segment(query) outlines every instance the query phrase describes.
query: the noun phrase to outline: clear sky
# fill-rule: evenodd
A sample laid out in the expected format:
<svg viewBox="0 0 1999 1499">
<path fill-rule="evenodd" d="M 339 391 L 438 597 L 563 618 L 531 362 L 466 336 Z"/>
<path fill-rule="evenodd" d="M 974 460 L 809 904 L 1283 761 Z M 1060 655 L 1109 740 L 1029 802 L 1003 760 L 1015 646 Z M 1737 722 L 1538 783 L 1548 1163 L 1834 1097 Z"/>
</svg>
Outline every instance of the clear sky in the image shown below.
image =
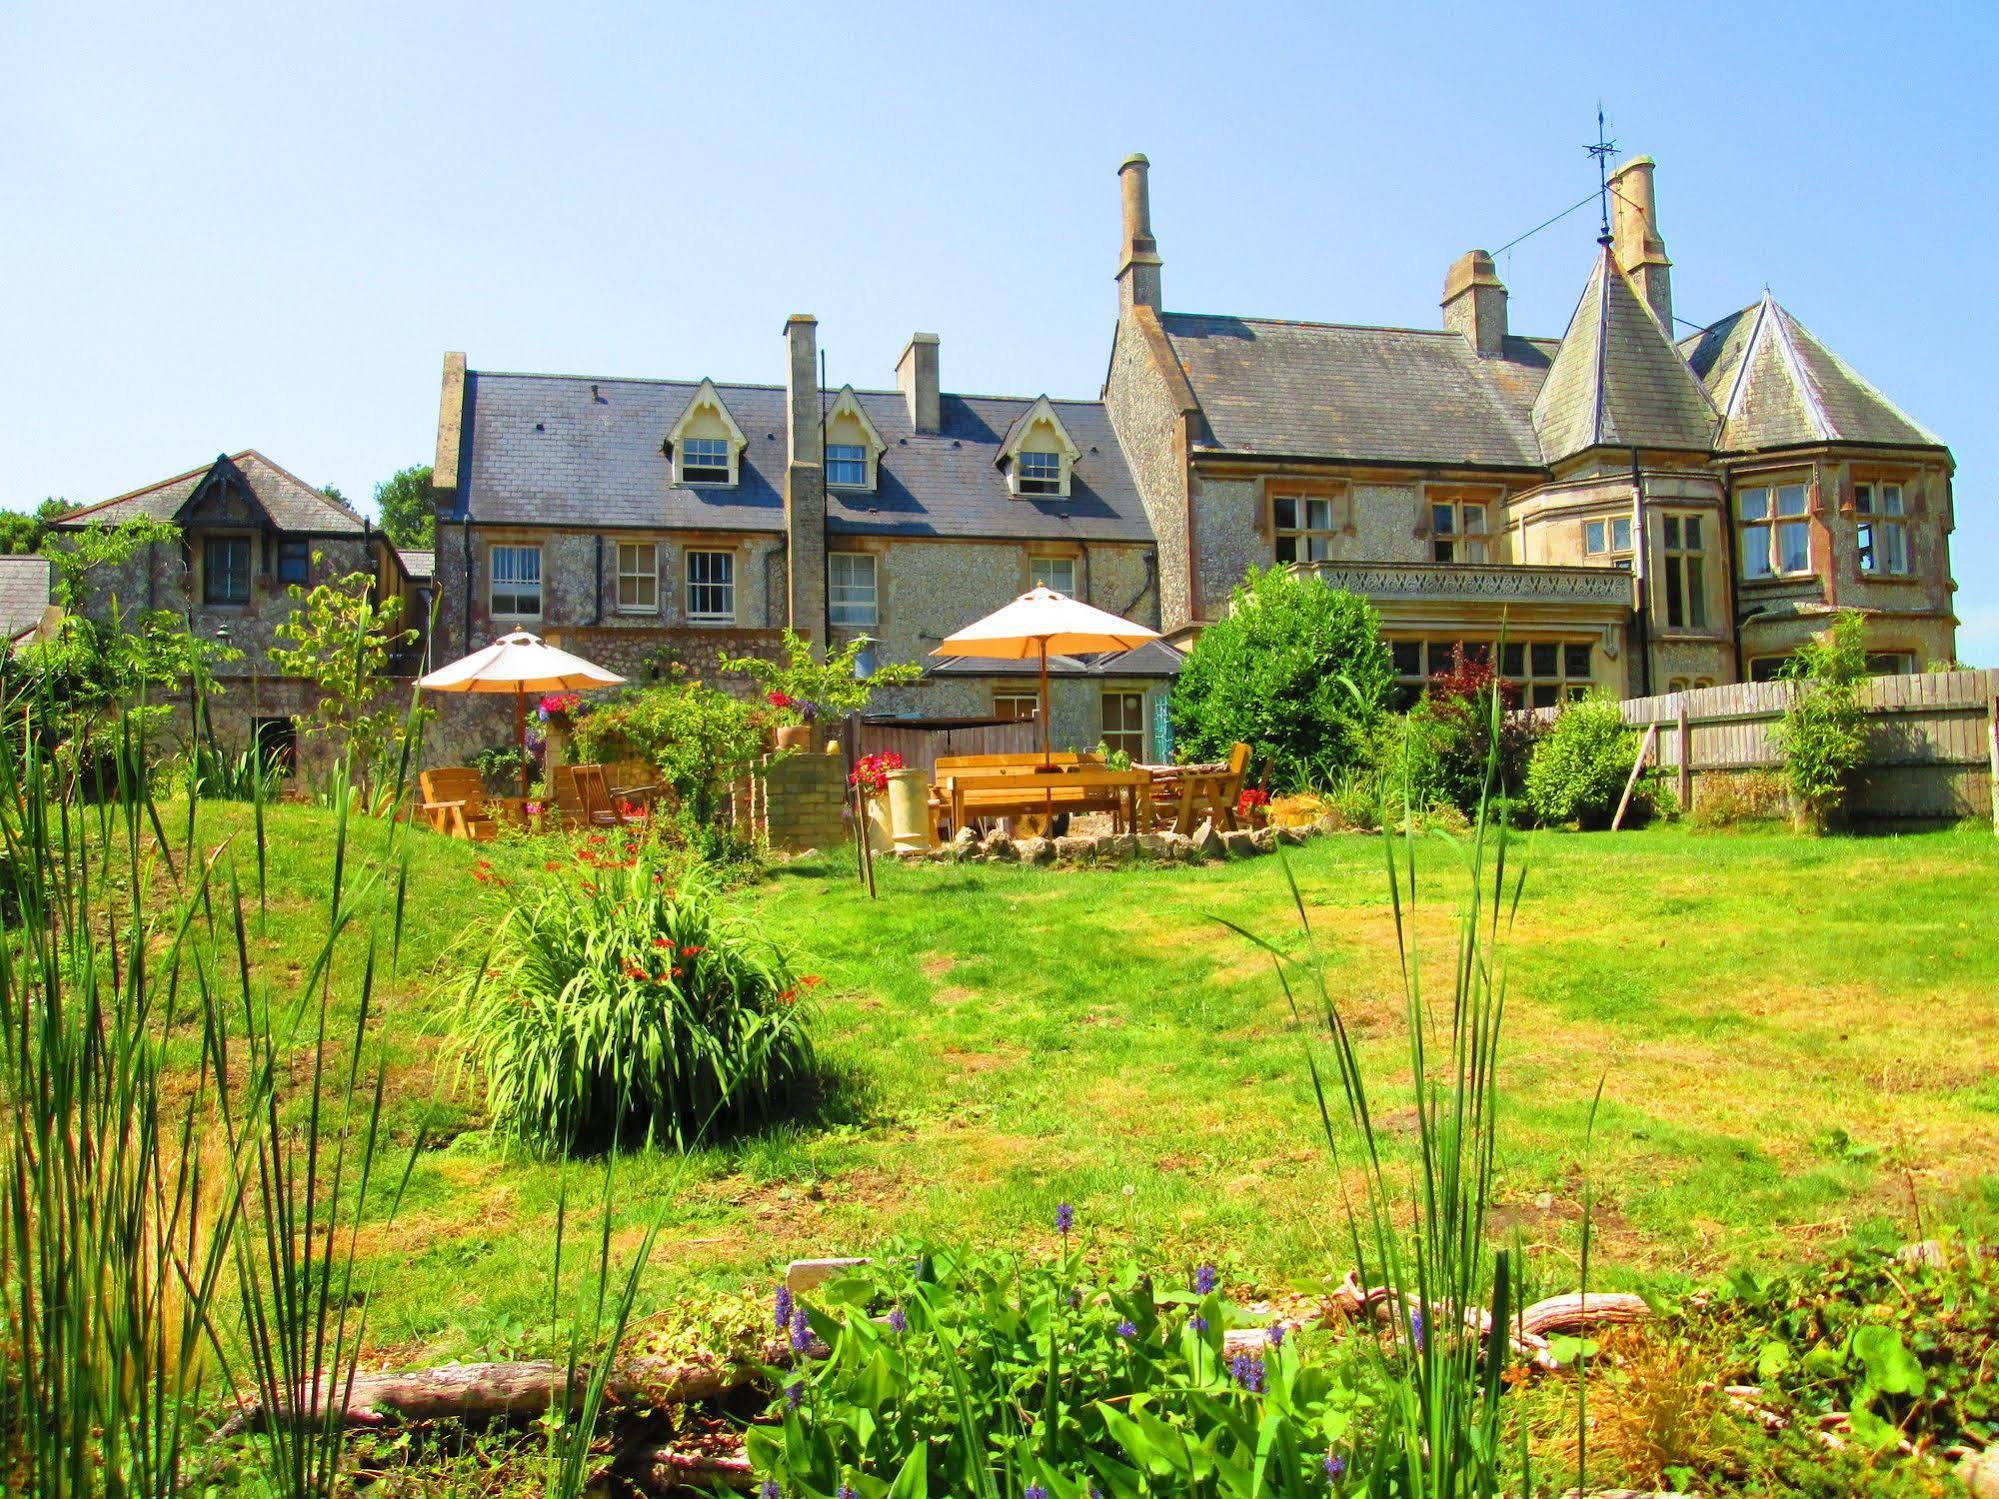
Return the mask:
<svg viewBox="0 0 1999 1499">
<path fill-rule="evenodd" d="M 1999 437 L 1993 423 L 1999 355 L 1999 7 L 1971 4 L 1337 6 L 842 4 L 98 5 L 12 0 L 0 21 L 0 505 L 100 499 L 247 446 L 358 499 L 399 466 L 431 459 L 441 353 L 463 348 L 476 368 L 781 381 L 784 316 L 817 314 L 833 382 L 886 387 L 909 331 L 937 331 L 947 390 L 1092 396 L 1101 384 L 1115 308 L 1116 164 L 1133 149 L 1149 154 L 1167 306 L 1179 310 L 1434 326 L 1443 271 L 1460 250 L 1502 244 L 1585 195 L 1599 97 L 1622 148 L 1653 155 L 1679 315 L 1707 322 L 1771 289 L 1805 324 L 1952 446 L 1958 465 L 1954 552 L 1965 659 L 1999 665 Z M 1585 209 L 1501 257 L 1515 332 L 1560 334 L 1591 259 L 1596 225 Z"/>
</svg>

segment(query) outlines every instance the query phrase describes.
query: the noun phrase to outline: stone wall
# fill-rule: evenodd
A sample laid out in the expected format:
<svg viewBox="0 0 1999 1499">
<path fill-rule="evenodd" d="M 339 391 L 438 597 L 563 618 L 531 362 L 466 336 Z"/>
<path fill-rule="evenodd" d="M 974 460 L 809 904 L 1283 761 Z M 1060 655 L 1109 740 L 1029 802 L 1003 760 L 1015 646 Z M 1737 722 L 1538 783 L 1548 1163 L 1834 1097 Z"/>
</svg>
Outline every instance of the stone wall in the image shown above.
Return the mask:
<svg viewBox="0 0 1999 1499">
<path fill-rule="evenodd" d="M 1196 617 L 1188 548 L 1188 484 L 1183 445 L 1184 419 L 1165 372 L 1158 366 L 1159 348 L 1141 325 L 1142 314 L 1124 316 L 1118 327 L 1111 366 L 1102 395 L 1143 500 L 1157 544 L 1159 584 L 1156 608 L 1161 628 L 1169 632 L 1183 628 Z"/>
<path fill-rule="evenodd" d="M 751 822 L 754 832 L 774 851 L 797 853 L 807 849 L 828 850 L 840 848 L 848 838 L 844 811 L 847 793 L 845 756 L 800 753 L 767 756 L 755 773 Z"/>
</svg>

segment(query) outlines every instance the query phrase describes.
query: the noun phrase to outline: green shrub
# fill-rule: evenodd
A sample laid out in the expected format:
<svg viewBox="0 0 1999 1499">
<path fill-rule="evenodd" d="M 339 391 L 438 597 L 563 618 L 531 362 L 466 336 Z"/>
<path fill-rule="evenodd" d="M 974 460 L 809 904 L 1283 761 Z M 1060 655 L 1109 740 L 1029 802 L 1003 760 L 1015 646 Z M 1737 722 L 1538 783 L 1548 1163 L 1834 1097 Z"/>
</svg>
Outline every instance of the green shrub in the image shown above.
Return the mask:
<svg viewBox="0 0 1999 1499">
<path fill-rule="evenodd" d="M 1803 645 L 1787 665 L 1786 674 L 1792 683 L 1792 700 L 1772 737 L 1784 760 L 1785 774 L 1803 826 L 1820 831 L 1842 813 L 1851 778 L 1864 757 L 1864 717 L 1857 703 L 1858 686 L 1867 676 L 1865 622 L 1857 610 L 1842 611 L 1828 631 Z"/>
<path fill-rule="evenodd" d="M 1255 759 L 1272 762 L 1272 791 L 1287 792 L 1330 783 L 1342 770 L 1359 762 L 1365 736 L 1383 710 L 1393 683 L 1393 667 L 1372 606 L 1363 598 L 1281 568 L 1252 572 L 1232 596 L 1229 614 L 1203 631 L 1182 669 L 1172 695 L 1171 712 L 1177 750 L 1187 761 L 1220 760 L 1238 740 L 1251 744 Z"/>
<path fill-rule="evenodd" d="M 1744 772 L 1711 772 L 1702 776 L 1697 784 L 1691 815 L 1693 821 L 1702 826 L 1727 827 L 1747 822 L 1776 820 L 1786 816 L 1787 788 L 1785 778 L 1776 773 L 1748 771 Z"/>
<path fill-rule="evenodd" d="M 831 1355 L 773 1375 L 783 1390 L 770 1408 L 778 1424 L 748 1430 L 753 1467 L 787 1493 L 831 1495 L 849 1483 L 869 1494 L 938 1495 L 1091 1494 L 1327 1494 L 1327 1459 L 1335 1457 L 1352 1492 L 1365 1492 L 1378 1449 L 1363 1429 L 1371 1371 L 1348 1353 L 1355 1340 L 1295 1332 L 1232 1356 L 1223 1345 L 1229 1326 L 1255 1324 L 1200 1273 L 1179 1290 L 1161 1289 L 1131 1265 L 1094 1275 L 1077 1255 L 1037 1264 L 1000 1251 L 968 1258 L 906 1244 L 818 1292 L 808 1309 L 780 1289 L 776 1309 L 799 1343 L 816 1334 Z"/>
<path fill-rule="evenodd" d="M 729 782 L 745 772 L 763 750 L 780 713 L 765 702 L 738 699 L 675 668 L 669 677 L 605 701 L 583 700 L 572 713 L 573 756 L 580 764 L 638 757 L 654 767 L 682 808 L 702 824 L 718 818 Z"/>
<path fill-rule="evenodd" d="M 1517 795 L 1523 789 L 1527 766 L 1540 730 L 1537 721 L 1512 714 L 1519 698 L 1517 686 L 1500 679 L 1488 659 L 1465 657 L 1462 647 L 1455 647 L 1451 669 L 1431 677 L 1425 698 L 1407 714 L 1408 757 L 1414 805 L 1427 806 L 1445 802 L 1471 818 L 1486 795 L 1488 771 L 1494 775 L 1493 796 Z M 1397 766 L 1397 774 L 1386 783 L 1393 796 L 1401 777 Z M 1491 759 L 1496 726 L 1497 760 Z"/>
<path fill-rule="evenodd" d="M 1561 824 L 1575 822 L 1587 827 L 1606 825 L 1614 813 L 1638 751 L 1638 735 L 1624 724 L 1616 701 L 1595 693 L 1564 708 L 1534 750 L 1526 777 L 1527 800 L 1542 822 Z"/>
<path fill-rule="evenodd" d="M 781 952 L 721 909 L 715 877 L 700 864 L 674 872 L 656 846 L 594 834 L 582 847 L 579 865 L 509 895 L 510 908 L 483 963 L 467 978 L 456 1043 L 484 1076 L 493 1128 L 539 1151 L 580 1151 L 639 1141 L 664 1141 L 684 1149 L 700 1138 L 750 1128 L 795 1108 L 814 1080 L 814 1055 L 798 995 L 818 980 L 795 978 Z"/>
</svg>

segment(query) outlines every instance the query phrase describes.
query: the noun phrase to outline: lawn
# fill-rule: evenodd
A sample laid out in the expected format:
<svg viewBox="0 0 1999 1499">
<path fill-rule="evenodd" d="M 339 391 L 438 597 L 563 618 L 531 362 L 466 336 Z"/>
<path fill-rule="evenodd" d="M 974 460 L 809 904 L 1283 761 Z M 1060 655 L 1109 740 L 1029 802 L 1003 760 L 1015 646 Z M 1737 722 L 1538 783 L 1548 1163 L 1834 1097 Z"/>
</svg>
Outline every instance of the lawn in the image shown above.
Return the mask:
<svg viewBox="0 0 1999 1499">
<path fill-rule="evenodd" d="M 639 1301 L 640 1312 L 769 1278 L 791 1257 L 861 1253 L 901 1233 L 1012 1243 L 1047 1240 L 1055 1202 L 1073 1201 L 1085 1232 L 1164 1266 L 1212 1257 L 1245 1283 L 1337 1279 L 1349 1265 L 1339 1182 L 1320 1136 L 1304 1055 L 1319 1033 L 1295 1023 L 1269 961 L 1223 920 L 1303 950 L 1278 859 L 1202 868 L 1060 871 L 993 865 L 884 867 L 873 903 L 836 858 L 792 863 L 734 899 L 824 985 L 813 992 L 821 1053 L 841 1081 L 818 1118 L 680 1160 L 645 1154 L 616 1164 L 618 1244 L 629 1248 L 660 1213 L 666 1222 Z M 1544 1285 L 1571 1285 L 1590 1102 L 1604 1088 L 1593 1146 L 1598 1260 L 1610 1282 L 1672 1283 L 1745 1259 L 1792 1260 L 1857 1233 L 1918 1237 L 1939 1223 L 1998 1219 L 1999 957 L 1983 930 L 1999 880 L 1999 840 L 1973 830 L 1871 840 L 1657 830 L 1611 835 L 1543 834 L 1523 844 L 1528 877 L 1505 948 L 1510 976 L 1502 1068 L 1501 1231 L 1532 1249 Z M 451 991 L 507 899 L 493 881 L 548 879 L 546 844 L 474 848 L 416 833 L 403 948 L 377 980 L 373 1032 L 389 1061 L 387 1112 L 401 1142 L 424 1142 L 396 1221 L 368 1228 L 370 1342 L 399 1358 L 501 1356 L 545 1347 L 557 1203 L 597 1200 L 604 1164 L 549 1165 L 502 1153 L 480 1127 L 480 1093 L 445 1063 Z M 1380 1115 L 1398 1146 L 1410 1131 L 1400 982 L 1382 839 L 1347 835 L 1289 853 L 1336 1004 L 1362 1039 Z M 250 920 L 251 965 L 281 993 L 313 961 L 331 839 L 326 813 L 288 806 L 269 814 L 268 915 Z M 1447 990 L 1455 909 L 1467 890 L 1461 848 L 1439 835 L 1421 841 L 1415 948 L 1427 980 Z M 248 809 L 204 804 L 199 842 L 231 845 L 252 881 Z M 364 957 L 358 937 L 342 946 L 335 986 L 350 1003 Z"/>
</svg>

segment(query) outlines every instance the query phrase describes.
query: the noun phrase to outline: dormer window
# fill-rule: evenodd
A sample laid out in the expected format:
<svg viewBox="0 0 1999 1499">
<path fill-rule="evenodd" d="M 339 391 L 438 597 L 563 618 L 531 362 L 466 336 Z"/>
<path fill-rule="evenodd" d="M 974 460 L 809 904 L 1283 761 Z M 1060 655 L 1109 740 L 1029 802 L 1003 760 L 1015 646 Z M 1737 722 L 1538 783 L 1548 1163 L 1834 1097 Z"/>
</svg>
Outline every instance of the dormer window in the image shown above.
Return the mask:
<svg viewBox="0 0 1999 1499">
<path fill-rule="evenodd" d="M 673 457 L 674 483 L 732 486 L 739 482 L 740 457 L 748 441 L 710 380 L 703 380 L 666 436 L 665 448 Z"/>
<path fill-rule="evenodd" d="M 828 489 L 872 492 L 877 488 L 878 462 L 887 445 L 856 397 L 851 386 L 845 386 L 837 395 L 825 419 L 824 473 Z"/>
<path fill-rule="evenodd" d="M 1061 454 L 1054 452 L 1023 450 L 1016 459 L 1018 492 L 1025 495 L 1059 495 L 1061 491 Z"/>
<path fill-rule="evenodd" d="M 865 487 L 867 483 L 867 450 L 863 445 L 829 443 L 826 449 L 826 480 L 832 487 L 855 488 Z"/>
<path fill-rule="evenodd" d="M 1082 455 L 1046 395 L 1037 398 L 1012 424 L 998 454 L 997 464 L 1007 472 L 1009 489 L 1015 496 L 1037 498 L 1068 498 L 1075 465 Z"/>
</svg>

